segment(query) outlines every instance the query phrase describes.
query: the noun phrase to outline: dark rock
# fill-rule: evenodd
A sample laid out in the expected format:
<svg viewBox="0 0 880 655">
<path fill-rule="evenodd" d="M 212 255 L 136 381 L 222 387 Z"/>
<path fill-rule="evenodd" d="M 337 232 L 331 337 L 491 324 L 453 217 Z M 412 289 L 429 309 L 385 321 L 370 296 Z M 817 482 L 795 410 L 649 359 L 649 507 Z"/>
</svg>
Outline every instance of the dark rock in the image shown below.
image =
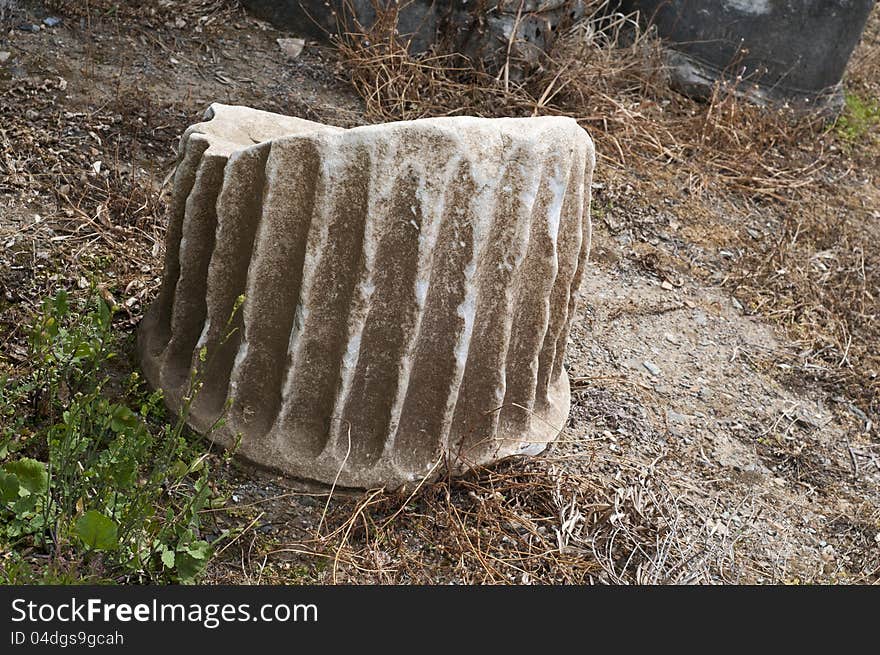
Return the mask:
<svg viewBox="0 0 880 655">
<path fill-rule="evenodd" d="M 760 104 L 787 102 L 800 108 L 822 107 L 835 109 L 841 105 L 840 83 L 844 70 L 864 28 L 874 0 L 620 0 L 618 10 L 628 13 L 639 10 L 645 22 L 655 25 L 659 35 L 670 43 L 673 82 L 688 95 L 706 98 L 720 78 L 734 85 L 738 93 Z"/>
<path fill-rule="evenodd" d="M 280 28 L 317 39 L 326 40 L 332 35 L 354 30 L 357 24 L 370 27 L 376 20 L 376 12 L 372 0 L 282 0 L 243 0 L 242 4 L 255 15 L 270 22 Z M 402 38 L 412 40 L 412 49 L 417 52 L 427 50 L 434 41 L 437 28 L 438 17 L 442 11 L 437 9 L 432 1 L 416 0 L 399 9 L 399 31 Z M 353 17 L 347 6 L 354 10 Z"/>
</svg>

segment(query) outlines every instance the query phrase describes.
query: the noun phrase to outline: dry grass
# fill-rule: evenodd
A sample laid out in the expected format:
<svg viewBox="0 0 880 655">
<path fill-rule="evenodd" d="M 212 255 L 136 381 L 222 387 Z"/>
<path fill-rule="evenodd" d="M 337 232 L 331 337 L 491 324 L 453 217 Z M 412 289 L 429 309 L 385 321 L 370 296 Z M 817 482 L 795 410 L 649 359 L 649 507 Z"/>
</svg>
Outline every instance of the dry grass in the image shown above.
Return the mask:
<svg viewBox="0 0 880 655">
<path fill-rule="evenodd" d="M 87 289 L 92 280 L 98 281 L 107 298 L 118 304 L 130 327 L 138 322 L 141 310 L 157 285 L 154 270 L 164 237 L 164 202 L 159 194 L 162 180 L 136 165 L 137 158 L 155 155 L 160 146 L 157 133 L 148 136 L 130 128 L 132 124 L 148 125 L 151 103 L 134 89 L 122 89 L 119 97 L 93 112 L 68 113 L 56 102 L 67 86 L 62 78 L 21 82 L 0 95 L 0 117 L 4 123 L 0 135 L 0 193 L 25 197 L 32 193 L 39 201 L 36 214 L 26 203 L 8 205 L 0 233 L 4 248 L 0 258 L 0 288 L 6 293 L 0 300 L 0 344 L 20 341 L 39 300 L 60 285 L 73 290 Z"/>
<path fill-rule="evenodd" d="M 876 345 L 880 342 L 880 296 L 880 254 L 875 246 L 880 235 L 862 208 L 854 207 L 852 199 L 842 199 L 839 205 L 824 204 L 817 193 L 806 211 L 785 217 L 778 235 L 748 249 L 729 285 L 752 310 L 779 324 L 796 346 L 798 353 L 787 362 L 775 362 L 786 374 L 787 381 L 802 387 L 818 382 L 829 392 L 849 397 L 868 412 L 875 413 L 880 409 L 880 354 Z"/>
<path fill-rule="evenodd" d="M 877 192 L 877 175 L 880 158 L 880 119 L 861 125 L 862 132 L 852 135 L 836 124 L 812 136 L 817 150 L 821 149 L 824 171 L 808 176 L 809 184 L 797 188 L 779 210 L 781 217 L 775 234 L 757 242 L 741 234 L 742 262 L 729 280 L 730 287 L 758 313 L 776 322 L 797 345 L 798 355 L 787 363 L 789 381 L 800 380 L 799 384 L 820 383 L 829 393 L 846 395 L 876 418 L 880 413 L 880 252 L 880 197 Z M 880 101 L 880 15 L 875 11 L 850 65 L 846 79 L 848 99 L 871 104 Z M 844 119 L 850 118 L 852 107 L 845 110 Z"/>
<path fill-rule="evenodd" d="M 284 496 L 313 495 L 322 508 L 320 520 L 305 521 L 302 537 L 259 549 L 262 565 L 243 565 L 244 572 L 274 562 L 275 571 L 266 574 L 266 581 L 289 581 L 290 562 L 313 569 L 307 578 L 325 583 L 434 584 L 452 581 L 465 584 L 668 584 L 736 582 L 750 565 L 733 551 L 742 531 L 717 525 L 702 496 L 684 474 L 667 465 L 668 453 L 652 446 L 625 456 L 608 448 L 610 434 L 602 427 L 626 426 L 628 432 L 649 444 L 661 442 L 650 423 L 639 419 L 642 405 L 623 391 L 585 387 L 579 391 L 579 413 L 595 427 L 596 438 L 584 439 L 566 429 L 547 453 L 537 458 L 513 458 L 490 468 L 480 468 L 463 477 L 417 485 L 412 491 L 389 493 L 380 488 L 352 496 L 293 493 Z"/>
<path fill-rule="evenodd" d="M 209 32 L 236 17 L 241 16 L 243 11 L 237 1 L 222 0 L 126 0 L 122 3 L 117 0 L 45 0 L 46 9 L 60 12 L 65 16 L 83 18 L 90 29 L 92 21 L 113 20 L 122 19 L 134 22 L 143 27 L 153 27 L 159 29 L 164 26 L 183 28 L 187 27 L 198 33 Z"/>
<path fill-rule="evenodd" d="M 607 0 L 596 0 L 588 5 L 586 18 L 563 31 L 547 55 L 536 65 L 507 60 L 497 75 L 479 71 L 461 54 L 437 53 L 414 57 L 394 29 L 396 17 L 392 10 L 364 32 L 347 32 L 338 41 L 353 84 L 365 101 L 368 117 L 376 121 L 403 120 L 439 115 L 516 116 L 564 114 L 575 118 L 593 135 L 604 166 L 621 169 L 674 165 L 690 179 L 689 189 L 700 192 L 717 184 L 767 197 L 782 198 L 811 183 L 821 166 L 823 147 L 798 150 L 797 145 L 822 134 L 822 122 L 784 110 L 770 112 L 738 102 L 734 87 L 718 86 L 707 104 L 700 104 L 670 91 L 659 41 L 649 32 L 642 31 L 635 15 L 606 17 Z M 515 66 L 524 72 L 523 80 L 515 82 L 503 73 Z"/>
<path fill-rule="evenodd" d="M 141 0 L 124 3 L 108 0 L 47 0 L 46 9 L 56 12 L 85 35 L 90 56 L 74 64 L 77 72 L 58 70 L 59 76 L 2 81 L 0 97 L 0 195 L 10 197 L 0 228 L 0 347 L 12 347 L 21 337 L 40 298 L 62 286 L 75 293 L 84 291 L 93 280 L 99 283 L 107 298 L 122 309 L 120 325 L 131 329 L 159 285 L 159 265 L 164 248 L 165 199 L 161 191 L 166 170 L 156 173 L 155 164 L 172 158 L 174 145 L 192 112 L 160 100 L 141 87 L 141 78 L 120 60 L 111 82 L 77 111 L 70 111 L 68 79 L 95 75 L 94 37 L 108 30 L 118 34 L 128 20 L 142 36 L 150 27 L 161 30 L 179 19 L 190 32 L 206 35 L 244 13 L 237 3 L 226 0 L 190 0 L 184 3 L 167 0 Z M 21 54 L 47 64 L 40 51 L 31 51 L 21 46 Z M 12 361 L 21 350 L 19 343 L 12 352 Z"/>
<path fill-rule="evenodd" d="M 334 501 L 324 530 L 298 543 L 288 543 L 267 552 L 267 556 L 305 556 L 326 561 L 327 582 L 342 583 L 358 582 L 428 584 L 450 579 L 467 584 L 587 584 L 596 582 L 622 584 L 710 582 L 719 580 L 706 563 L 718 554 L 717 546 L 685 539 L 683 521 L 675 494 L 652 468 L 605 457 L 596 451 L 580 456 L 563 445 L 554 454 L 531 461 L 513 460 L 488 470 L 475 471 L 465 478 L 429 483 L 411 495 L 389 494 L 377 489 L 345 502 Z"/>
</svg>

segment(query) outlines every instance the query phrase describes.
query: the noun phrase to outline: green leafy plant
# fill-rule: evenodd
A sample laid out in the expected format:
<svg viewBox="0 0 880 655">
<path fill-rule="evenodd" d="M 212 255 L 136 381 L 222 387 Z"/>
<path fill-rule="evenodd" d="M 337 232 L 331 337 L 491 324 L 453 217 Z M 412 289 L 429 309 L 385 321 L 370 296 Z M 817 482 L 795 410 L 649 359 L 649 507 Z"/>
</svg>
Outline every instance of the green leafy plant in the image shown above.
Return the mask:
<svg viewBox="0 0 880 655">
<path fill-rule="evenodd" d="M 880 103 L 872 98 L 864 98 L 853 92 L 848 91 L 845 95 L 845 107 L 835 124 L 836 133 L 844 140 L 851 143 L 863 138 L 870 133 L 872 129 L 880 125 Z"/>
<path fill-rule="evenodd" d="M 111 328 L 112 311 L 95 292 L 85 308 L 71 309 L 67 294 L 62 292 L 44 303 L 30 340 L 30 371 L 12 379 L 2 380 L 0 398 L 0 546 L 5 542 L 14 549 L 30 547 L 60 558 L 72 552 L 86 566 L 98 565 L 120 580 L 188 583 L 198 578 L 213 554 L 214 546 L 202 538 L 202 510 L 221 501 L 210 486 L 207 457 L 188 436 L 184 420 L 198 388 L 197 371 L 192 374 L 184 410 L 174 423 L 165 421 L 160 392 L 146 393 L 136 372 L 127 376 L 122 387 L 109 371 L 116 356 Z"/>
</svg>

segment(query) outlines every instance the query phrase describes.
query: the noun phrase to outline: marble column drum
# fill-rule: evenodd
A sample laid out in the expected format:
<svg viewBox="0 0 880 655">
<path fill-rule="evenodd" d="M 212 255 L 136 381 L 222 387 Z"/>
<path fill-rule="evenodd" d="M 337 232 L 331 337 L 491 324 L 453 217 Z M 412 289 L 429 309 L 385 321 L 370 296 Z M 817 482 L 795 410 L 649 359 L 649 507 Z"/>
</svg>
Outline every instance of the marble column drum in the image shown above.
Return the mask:
<svg viewBox="0 0 880 655">
<path fill-rule="evenodd" d="M 563 359 L 590 243 L 589 192 L 595 157 L 591 138 L 572 118 L 435 118 L 343 129 L 246 108 L 216 104 L 182 136 L 173 183 L 163 284 L 140 327 L 138 348 L 147 381 L 163 391 L 168 408 L 178 412 L 186 404 L 193 376 L 199 383 L 186 417 L 189 424 L 252 463 L 296 478 L 353 488 L 396 487 L 446 472 L 460 472 L 516 454 L 537 454 L 559 435 L 569 412 L 570 392 Z"/>
</svg>

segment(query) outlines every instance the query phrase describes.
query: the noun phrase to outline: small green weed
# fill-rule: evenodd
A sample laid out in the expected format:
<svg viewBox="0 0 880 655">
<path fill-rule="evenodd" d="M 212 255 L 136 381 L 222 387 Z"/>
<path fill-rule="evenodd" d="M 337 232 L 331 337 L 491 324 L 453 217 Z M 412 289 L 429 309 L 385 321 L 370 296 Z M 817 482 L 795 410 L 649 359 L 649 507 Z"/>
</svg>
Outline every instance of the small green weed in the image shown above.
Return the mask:
<svg viewBox="0 0 880 655">
<path fill-rule="evenodd" d="M 845 99 L 845 109 L 835 123 L 835 130 L 840 138 L 847 142 L 852 143 L 865 137 L 876 127 L 880 124 L 880 102 L 872 98 L 865 99 L 853 92 L 846 92 Z"/>
<path fill-rule="evenodd" d="M 215 548 L 201 537 L 201 510 L 221 502 L 210 488 L 206 455 L 185 437 L 186 409 L 174 424 L 165 421 L 160 392 L 147 393 L 136 372 L 129 375 L 121 386 L 107 373 L 115 356 L 111 329 L 112 311 L 95 292 L 85 307 L 71 308 L 66 292 L 44 302 L 30 341 L 30 371 L 0 381 L 0 546 L 13 553 L 40 552 L 52 562 L 77 562 L 83 576 L 135 582 L 190 582 L 199 577 Z M 21 572 L 22 560 L 6 557 L 8 563 L 16 562 L 14 578 L 28 578 Z M 189 384 L 193 393 L 198 386 L 194 375 Z M 70 566 L 55 568 L 70 576 Z"/>
</svg>

